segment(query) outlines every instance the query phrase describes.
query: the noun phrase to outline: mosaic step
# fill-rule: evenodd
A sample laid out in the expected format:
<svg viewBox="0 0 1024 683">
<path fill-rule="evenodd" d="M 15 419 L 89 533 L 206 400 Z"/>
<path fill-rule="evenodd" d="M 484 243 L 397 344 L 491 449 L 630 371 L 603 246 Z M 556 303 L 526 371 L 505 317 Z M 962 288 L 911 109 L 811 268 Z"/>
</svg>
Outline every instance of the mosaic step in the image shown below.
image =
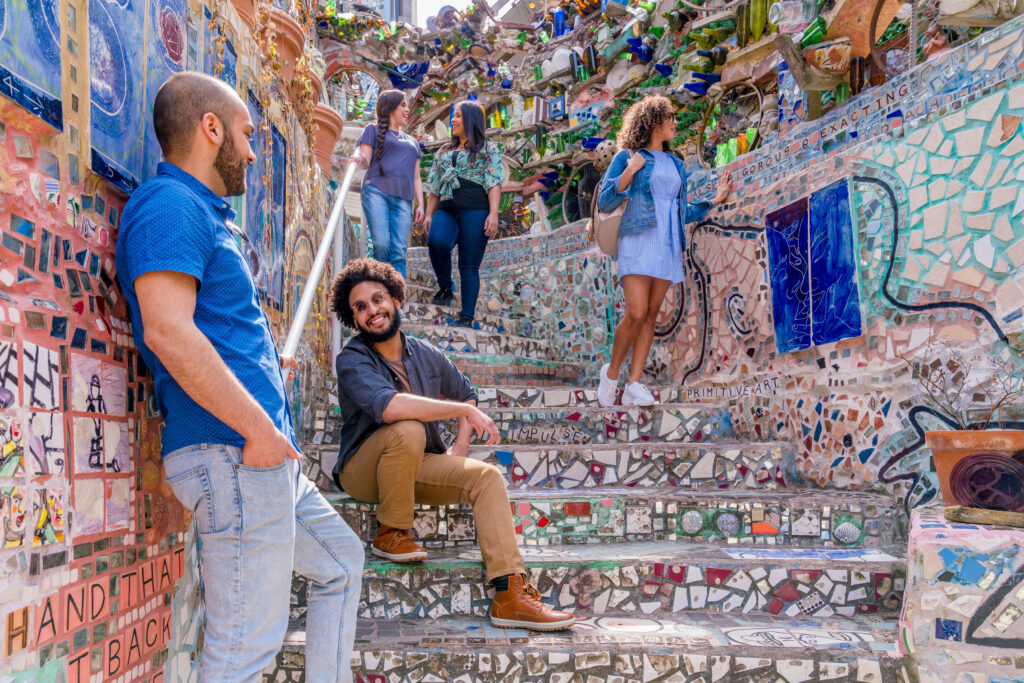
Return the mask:
<svg viewBox="0 0 1024 683">
<path fill-rule="evenodd" d="M 691 492 L 668 489 L 651 490 L 614 488 L 577 491 L 537 490 L 513 490 L 509 496 L 520 546 L 604 544 L 649 541 L 682 541 L 764 546 L 877 547 L 906 542 L 906 532 L 895 499 L 878 494 L 849 492 L 838 502 L 833 492 L 815 490 L 775 491 L 725 491 Z M 416 506 L 413 536 L 427 549 L 471 547 L 477 545 L 472 509 L 465 505 L 445 507 Z M 369 544 L 377 533 L 376 506 L 359 502 L 347 496 L 335 496 L 331 502 L 351 527 Z"/>
<path fill-rule="evenodd" d="M 577 406 L 547 409 L 525 408 L 492 409 L 487 412 L 499 427 L 503 444 L 541 444 L 546 445 L 656 442 L 697 442 L 712 439 L 728 439 L 734 435 L 727 409 L 701 404 L 665 404 L 648 407 L 623 407 Z"/>
<path fill-rule="evenodd" d="M 508 355 L 526 359 L 549 361 L 554 360 L 555 354 L 548 341 L 515 336 L 507 333 L 492 332 L 481 330 L 473 330 L 465 327 L 412 324 L 405 324 L 402 329 L 412 336 L 428 341 L 443 351 L 473 354 Z"/>
<path fill-rule="evenodd" d="M 896 652 L 894 622 L 876 617 L 821 620 L 784 620 L 717 614 L 688 614 L 682 618 L 639 618 L 605 617 L 581 619 L 570 631 L 547 633 L 499 629 L 480 618 L 452 618 L 433 622 L 421 620 L 360 620 L 352 660 L 354 673 L 366 683 L 449 682 L 456 683 L 489 683 L 500 681 L 531 683 L 759 683 L 763 682 L 906 683 L 917 680 L 910 661 Z M 275 663 L 265 671 L 266 680 L 278 683 L 303 681 L 305 633 L 300 627 L 290 631 Z"/>
<path fill-rule="evenodd" d="M 900 547 L 868 548 L 811 548 L 715 546 L 706 544 L 650 541 L 617 545 L 613 550 L 602 545 L 523 547 L 528 574 L 548 605 L 572 610 L 580 617 L 618 615 L 660 616 L 696 612 L 707 612 L 819 618 L 869 613 L 898 614 L 905 583 L 905 549 Z M 433 619 L 455 615 L 486 616 L 494 592 L 485 587 L 485 577 L 478 548 L 431 550 L 425 562 L 400 565 L 367 554 L 363 577 L 360 617 L 376 619 L 406 617 Z M 292 595 L 292 619 L 303 619 L 308 589 L 302 577 L 294 577 Z"/>
<path fill-rule="evenodd" d="M 454 326 L 460 316 L 459 308 L 451 306 L 439 306 L 427 303 L 408 301 L 403 306 L 403 316 L 409 323 Z M 539 338 L 540 329 L 530 321 L 508 318 L 490 314 L 477 312 L 472 329 L 490 332 L 502 333 L 531 338 Z"/>
<path fill-rule="evenodd" d="M 479 405 L 490 407 L 537 407 L 598 406 L 596 387 L 588 384 L 587 388 L 573 387 L 549 388 L 527 388 L 498 386 L 478 390 Z M 698 396 L 688 390 L 666 386 L 651 386 L 649 388 L 659 404 L 682 403 L 707 403 L 715 405 L 720 404 L 719 398 Z M 620 385 L 616 397 L 616 405 L 620 405 L 624 386 Z"/>
<path fill-rule="evenodd" d="M 472 353 L 445 352 L 446 354 L 460 370 L 468 376 L 475 387 L 500 386 L 533 387 L 563 387 L 569 384 L 577 384 L 584 370 L 579 363 L 535 360 L 509 355 L 495 355 Z"/>
<path fill-rule="evenodd" d="M 794 447 L 782 442 L 750 443 L 705 442 L 684 444 L 653 441 L 630 445 L 508 445 L 497 448 L 484 445 L 470 446 L 470 456 L 493 464 L 503 473 L 509 490 L 539 489 L 587 491 L 598 487 L 625 486 L 638 490 L 684 487 L 689 489 L 742 490 L 750 489 L 769 490 L 795 483 L 792 476 L 795 458 Z M 312 436 L 315 441 L 302 444 L 304 472 L 325 491 L 334 487 L 323 473 L 330 471 L 337 457 L 337 447 L 333 445 L 337 432 L 335 420 L 326 421 Z"/>
<path fill-rule="evenodd" d="M 710 442 L 688 443 L 649 441 L 636 444 L 560 445 L 515 444 L 497 448 L 484 445 L 471 445 L 470 456 L 493 463 L 503 472 L 510 489 L 583 489 L 621 485 L 642 489 L 664 487 L 732 489 L 772 489 L 786 484 L 795 462 L 794 448 L 783 442 L 748 443 Z"/>
</svg>

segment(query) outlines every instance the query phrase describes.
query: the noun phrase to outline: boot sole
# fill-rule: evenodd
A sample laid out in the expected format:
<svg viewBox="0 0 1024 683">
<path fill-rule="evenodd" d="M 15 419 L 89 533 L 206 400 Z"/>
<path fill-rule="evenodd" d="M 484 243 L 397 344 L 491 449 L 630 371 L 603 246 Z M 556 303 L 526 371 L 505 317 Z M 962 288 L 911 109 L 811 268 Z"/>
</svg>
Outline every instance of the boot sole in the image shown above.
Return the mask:
<svg viewBox="0 0 1024 683">
<path fill-rule="evenodd" d="M 424 561 L 428 557 L 426 552 L 419 552 L 399 554 L 388 553 L 372 546 L 371 550 L 374 555 L 398 563 L 404 563 Z"/>
<path fill-rule="evenodd" d="M 493 626 L 501 628 L 514 628 L 541 631 L 549 631 L 564 630 L 572 627 L 576 621 L 574 617 L 558 622 L 533 622 L 514 620 L 502 619 L 491 617 L 490 620 Z"/>
</svg>

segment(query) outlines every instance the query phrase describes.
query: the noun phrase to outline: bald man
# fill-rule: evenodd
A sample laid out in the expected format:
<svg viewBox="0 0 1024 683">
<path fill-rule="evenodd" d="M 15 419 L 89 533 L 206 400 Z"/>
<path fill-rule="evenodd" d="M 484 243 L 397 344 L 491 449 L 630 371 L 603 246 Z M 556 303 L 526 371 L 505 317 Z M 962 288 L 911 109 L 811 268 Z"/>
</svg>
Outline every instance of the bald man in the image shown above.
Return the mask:
<svg viewBox="0 0 1024 683">
<path fill-rule="evenodd" d="M 297 367 L 292 359 L 279 356 L 246 261 L 236 244 L 235 214 L 224 197 L 244 194 L 247 168 L 255 159 L 250 143 L 254 128 L 246 106 L 234 90 L 219 80 L 198 72 L 182 72 L 167 79 L 157 94 L 152 118 L 164 157 L 155 177 L 138 188 L 124 209 L 117 246 L 118 279 L 127 301 L 137 346 L 153 377 L 164 425 L 162 449 L 166 479 L 177 497 L 193 514 L 198 527 L 206 613 L 201 679 L 209 683 L 261 680 L 261 671 L 274 660 L 287 629 L 292 568 L 310 578 L 307 630 L 306 680 L 351 682 L 350 664 L 364 555 L 361 542 L 301 471 L 299 452 L 285 394 L 283 367 Z"/>
</svg>

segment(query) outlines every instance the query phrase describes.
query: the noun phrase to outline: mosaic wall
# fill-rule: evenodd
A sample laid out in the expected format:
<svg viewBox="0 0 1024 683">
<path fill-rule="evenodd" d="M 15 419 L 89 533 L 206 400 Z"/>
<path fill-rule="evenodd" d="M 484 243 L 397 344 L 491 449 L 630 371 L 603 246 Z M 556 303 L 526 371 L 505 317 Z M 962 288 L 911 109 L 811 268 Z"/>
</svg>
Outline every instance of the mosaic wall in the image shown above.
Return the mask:
<svg viewBox="0 0 1024 683">
<path fill-rule="evenodd" d="M 1024 344 L 1024 156 L 1024 72 L 1024 24 L 1018 19 L 937 57 L 741 158 L 731 166 L 736 188 L 730 202 L 690 229 L 689 280 L 670 291 L 660 317 L 647 373 L 651 382 L 679 384 L 687 399 L 724 401 L 737 436 L 754 440 L 779 439 L 799 444 L 796 471 L 804 481 L 816 486 L 874 488 L 894 492 L 910 507 L 932 500 L 938 491 L 923 433 L 949 422 L 924 404 L 900 356 L 914 359 L 928 353 L 930 339 L 950 340 L 1021 367 Z M 480 310 L 514 319 L 538 320 L 554 351 L 582 364 L 584 377 L 592 377 L 607 355 L 613 326 L 622 309 L 612 265 L 585 242 L 580 224 L 550 234 L 503 240 L 489 247 Z M 432 283 L 426 254 L 413 249 L 419 284 L 427 294 Z M 707 197 L 715 191 L 709 176 L 700 170 L 691 176 L 694 197 Z M 1024 425 L 1024 407 L 1012 406 L 1002 416 L 1008 425 Z"/>
<path fill-rule="evenodd" d="M 914 655 L 922 683 L 936 683 L 953 680 L 977 683 L 999 683 L 1024 679 L 1024 531 L 1010 528 L 946 523 L 940 510 L 929 509 L 913 513 L 909 553 L 908 582 L 900 628 L 899 644 L 904 651 Z"/>
<path fill-rule="evenodd" d="M 186 537 L 188 518 L 164 481 L 160 460 L 160 421 L 148 372 L 135 351 L 127 314 L 115 282 L 114 249 L 119 219 L 128 192 L 154 173 L 158 154 L 149 116 L 156 87 L 172 72 L 206 63 L 245 92 L 267 94 L 253 40 L 246 38 L 247 49 L 232 48 L 235 59 L 227 63 L 216 52 L 217 41 L 203 41 L 209 25 L 239 46 L 240 22 L 230 8 L 164 0 L 130 4 L 96 1 L 44 2 L 7 4 L 6 29 L 0 43 L 0 209 L 0 619 L 0 653 L 5 681 L 176 680 L 193 675 L 201 614 L 195 563 L 195 539 Z M 269 273 L 262 293 L 277 333 L 281 331 L 283 307 L 293 294 L 283 263 L 307 267 L 326 206 L 321 175 L 290 172 L 311 167 L 305 136 L 292 113 L 275 104 L 265 110 L 267 191 L 290 215 L 249 210 L 237 199 L 238 218 L 256 246 L 249 255 L 255 270 Z M 303 425 L 311 424 L 307 398 L 324 374 L 312 360 L 326 345 L 325 330 L 314 319 L 301 352 L 305 364 L 292 401 Z M 306 235 L 285 248 L 285 220 L 292 231 Z M 263 175 L 249 174 L 250 187 L 263 187 Z"/>
</svg>

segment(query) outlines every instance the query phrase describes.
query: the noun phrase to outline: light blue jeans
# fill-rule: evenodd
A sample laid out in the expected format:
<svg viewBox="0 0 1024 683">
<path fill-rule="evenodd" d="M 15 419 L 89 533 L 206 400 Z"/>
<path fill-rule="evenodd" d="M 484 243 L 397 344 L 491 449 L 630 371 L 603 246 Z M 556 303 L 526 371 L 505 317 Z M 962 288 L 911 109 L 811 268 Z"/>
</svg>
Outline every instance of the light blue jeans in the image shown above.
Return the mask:
<svg viewBox="0 0 1024 683">
<path fill-rule="evenodd" d="M 351 682 L 350 658 L 354 642 L 364 554 L 360 539 L 301 471 L 299 462 L 289 459 L 277 466 L 259 469 L 241 464 L 241 448 L 215 444 L 199 444 L 171 452 L 163 458 L 167 480 L 180 502 L 193 513 L 199 530 L 201 571 L 206 614 L 200 679 L 206 683 L 258 681 L 279 650 L 288 626 L 292 569 L 310 579 L 306 631 L 306 681 Z"/>
<path fill-rule="evenodd" d="M 412 202 L 389 195 L 372 185 L 365 185 L 361 192 L 361 202 L 363 213 L 366 219 L 373 245 L 373 258 L 381 262 L 389 263 L 404 277 L 406 273 L 406 259 L 412 215 Z"/>
</svg>

